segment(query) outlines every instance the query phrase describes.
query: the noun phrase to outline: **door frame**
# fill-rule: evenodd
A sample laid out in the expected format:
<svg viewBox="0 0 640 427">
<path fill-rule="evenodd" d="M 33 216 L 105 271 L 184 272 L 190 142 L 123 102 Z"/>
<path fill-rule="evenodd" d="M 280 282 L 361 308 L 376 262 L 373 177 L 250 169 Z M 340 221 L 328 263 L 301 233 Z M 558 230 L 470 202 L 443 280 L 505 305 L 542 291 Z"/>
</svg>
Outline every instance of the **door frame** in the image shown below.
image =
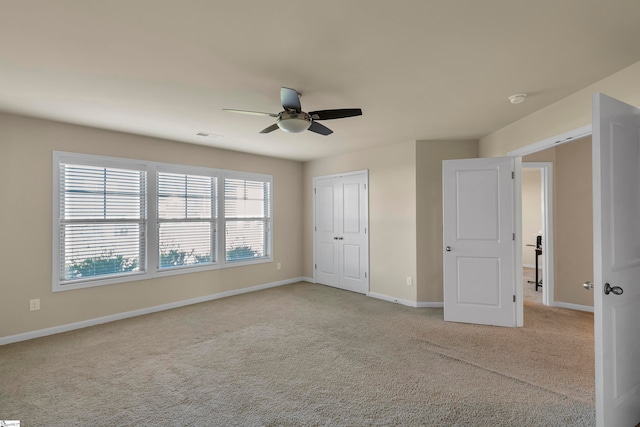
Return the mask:
<svg viewBox="0 0 640 427">
<path fill-rule="evenodd" d="M 566 143 L 592 135 L 592 125 L 589 124 L 582 127 L 571 130 L 545 139 L 508 152 L 507 156 L 517 156 L 521 157 L 541 151 L 542 151 L 548 148 Z"/>
<path fill-rule="evenodd" d="M 542 266 L 542 279 L 543 283 L 542 292 L 542 301 L 544 306 L 552 306 L 554 299 L 554 275 L 553 254 L 554 250 L 553 215 L 553 187 L 552 174 L 553 162 L 522 162 L 522 168 L 533 168 L 540 169 L 541 173 L 542 207 L 542 237 L 543 243 Z M 522 234 L 522 229 L 519 233 Z"/>
<path fill-rule="evenodd" d="M 369 169 L 364 169 L 362 170 L 358 170 L 326 175 L 314 176 L 312 179 L 312 186 L 311 190 L 312 198 L 312 225 L 313 265 L 313 283 L 317 283 L 316 272 L 317 274 L 316 265 L 316 235 L 315 231 L 316 225 L 316 197 L 315 192 L 316 184 L 318 180 L 344 177 L 364 174 L 366 179 L 367 207 L 364 212 L 365 216 L 367 247 L 367 267 L 365 271 L 368 280 L 367 281 L 368 289 L 366 295 L 369 295 L 370 289 L 370 256 L 369 209 L 368 193 L 369 193 Z"/>
</svg>

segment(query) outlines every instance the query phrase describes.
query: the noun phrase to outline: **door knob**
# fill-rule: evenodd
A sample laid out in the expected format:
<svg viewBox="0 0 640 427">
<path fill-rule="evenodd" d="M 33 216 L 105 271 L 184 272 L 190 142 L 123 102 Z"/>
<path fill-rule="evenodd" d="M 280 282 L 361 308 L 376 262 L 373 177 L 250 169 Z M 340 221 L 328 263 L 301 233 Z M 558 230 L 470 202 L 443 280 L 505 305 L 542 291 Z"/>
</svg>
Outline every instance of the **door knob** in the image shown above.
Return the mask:
<svg viewBox="0 0 640 427">
<path fill-rule="evenodd" d="M 588 281 L 586 281 L 585 283 L 584 281 L 583 287 L 588 290 L 590 290 L 594 288 L 594 284 L 592 282 Z"/>
<path fill-rule="evenodd" d="M 451 250 L 451 247 L 450 246 L 446 246 L 445 250 L 448 252 L 452 251 Z"/>
<path fill-rule="evenodd" d="M 343 237 L 339 237 L 338 240 L 343 240 Z"/>
<path fill-rule="evenodd" d="M 604 289 L 604 293 L 607 295 L 611 293 L 615 294 L 616 295 L 620 295 L 623 293 L 623 289 L 621 287 L 617 286 L 613 286 L 613 287 L 608 283 L 606 283 Z"/>
</svg>

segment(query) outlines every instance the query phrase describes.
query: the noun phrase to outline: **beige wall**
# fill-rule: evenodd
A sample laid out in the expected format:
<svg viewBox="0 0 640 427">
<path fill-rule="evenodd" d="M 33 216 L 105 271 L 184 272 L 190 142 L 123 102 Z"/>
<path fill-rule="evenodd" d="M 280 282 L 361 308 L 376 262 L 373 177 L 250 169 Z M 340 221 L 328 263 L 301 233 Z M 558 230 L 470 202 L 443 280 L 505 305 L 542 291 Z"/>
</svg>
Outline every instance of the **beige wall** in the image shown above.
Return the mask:
<svg viewBox="0 0 640 427">
<path fill-rule="evenodd" d="M 4 161 L 0 173 L 0 194 L 2 198 L 0 213 L 0 272 L 0 338 L 12 335 L 217 293 L 302 276 L 302 163 L 83 127 L 0 113 L 0 158 Z M 52 197 L 52 154 L 54 150 L 93 154 L 271 174 L 274 180 L 274 262 L 244 267 L 239 267 L 61 292 L 51 293 Z M 28 301 L 33 298 L 41 298 L 41 311 L 30 312 Z M 282 270 L 276 271 L 275 262 L 282 262 Z"/>
<path fill-rule="evenodd" d="M 384 147 L 311 161 L 304 164 L 304 189 L 303 276 L 313 277 L 313 242 L 312 183 L 313 177 L 351 171 L 368 169 L 369 173 L 370 288 L 371 292 L 409 301 L 416 302 L 416 286 L 406 286 L 406 276 L 416 277 L 416 183 L 415 142 L 408 142 Z"/>
<path fill-rule="evenodd" d="M 522 175 L 522 264 L 531 266 L 535 265 L 535 251 L 533 247 L 527 245 L 535 245 L 536 241 L 536 236 L 541 233 L 542 225 L 542 205 L 541 170 L 523 168 Z M 540 257 L 538 262 L 542 263 L 542 257 Z"/>
<path fill-rule="evenodd" d="M 480 139 L 480 157 L 496 157 L 506 155 L 508 152 L 565 132 L 573 130 L 591 123 L 592 119 L 592 94 L 600 92 L 635 106 L 640 106 L 640 61 L 614 74 L 553 104 Z"/>
<path fill-rule="evenodd" d="M 556 147 L 556 187 L 557 196 L 554 235 L 555 275 L 555 300 L 585 305 L 593 305 L 593 291 L 585 291 L 582 285 L 586 280 L 593 280 L 593 215 L 591 147 L 591 137 Z"/>
<path fill-rule="evenodd" d="M 554 301 L 589 306 L 593 306 L 593 293 L 583 290 L 582 282 L 593 279 L 592 191 L 591 156 L 591 136 L 555 147 L 523 157 L 524 162 L 543 161 L 552 162 L 554 241 L 554 278 L 555 288 Z"/>
<path fill-rule="evenodd" d="M 416 177 L 417 181 L 417 236 L 417 298 L 418 302 L 443 302 L 443 241 L 442 170 L 442 161 L 451 159 L 474 158 L 478 157 L 478 141 L 417 141 L 416 159 L 417 169 Z"/>
<path fill-rule="evenodd" d="M 478 157 L 478 141 L 418 141 L 405 143 L 308 162 L 304 166 L 305 186 L 304 209 L 305 215 L 303 276 L 313 277 L 312 194 L 312 177 L 351 171 L 369 169 L 370 271 L 370 292 L 412 302 L 443 302 L 442 245 L 442 160 L 449 159 Z M 414 286 L 406 286 L 406 276 L 414 277 Z"/>
</svg>

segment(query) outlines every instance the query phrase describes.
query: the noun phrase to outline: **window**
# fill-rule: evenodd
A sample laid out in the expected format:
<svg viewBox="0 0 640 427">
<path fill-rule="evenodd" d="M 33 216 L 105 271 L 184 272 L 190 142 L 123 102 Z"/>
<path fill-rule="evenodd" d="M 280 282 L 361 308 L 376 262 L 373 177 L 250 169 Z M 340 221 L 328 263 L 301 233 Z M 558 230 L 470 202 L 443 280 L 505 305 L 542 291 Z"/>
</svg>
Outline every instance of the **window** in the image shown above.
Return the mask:
<svg viewBox="0 0 640 427">
<path fill-rule="evenodd" d="M 245 173 L 206 168 L 70 153 L 54 152 L 53 247 L 52 290 L 59 291 L 199 271 L 271 261 L 272 245 L 272 177 L 268 175 Z"/>
<path fill-rule="evenodd" d="M 144 171 L 110 167 L 60 163 L 59 168 L 60 195 L 59 204 L 59 277 L 60 283 L 66 283 L 109 276 L 138 274 L 145 271 L 145 244 L 146 212 L 145 205 L 146 175 Z"/>
<path fill-rule="evenodd" d="M 216 198 L 216 177 L 158 172 L 157 177 L 158 228 L 159 264 L 160 269 L 215 262 Z"/>
<path fill-rule="evenodd" d="M 271 190 L 271 181 L 266 179 L 256 180 L 244 179 L 240 177 L 227 177 L 224 182 L 225 242 L 225 261 L 234 262 L 270 257 L 271 243 L 271 214 L 270 210 Z"/>
</svg>

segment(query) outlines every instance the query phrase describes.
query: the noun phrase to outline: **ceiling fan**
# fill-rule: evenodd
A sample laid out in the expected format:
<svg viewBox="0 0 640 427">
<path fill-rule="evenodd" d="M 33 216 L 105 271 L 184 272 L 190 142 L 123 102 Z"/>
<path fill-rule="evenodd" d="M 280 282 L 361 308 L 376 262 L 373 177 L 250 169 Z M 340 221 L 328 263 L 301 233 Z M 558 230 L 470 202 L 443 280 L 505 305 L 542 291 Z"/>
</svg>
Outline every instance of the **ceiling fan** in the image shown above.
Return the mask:
<svg viewBox="0 0 640 427">
<path fill-rule="evenodd" d="M 277 113 L 269 113 L 230 109 L 223 109 L 223 111 L 252 115 L 273 117 L 278 119 L 276 123 L 262 130 L 260 133 L 269 133 L 279 128 L 288 133 L 298 133 L 308 130 L 326 136 L 332 134 L 332 130 L 317 122 L 319 120 L 327 120 L 352 117 L 362 115 L 362 110 L 358 108 L 346 109 L 321 110 L 309 112 L 301 111 L 300 95 L 296 90 L 283 87 L 281 89 L 281 101 L 284 111 Z"/>
</svg>

